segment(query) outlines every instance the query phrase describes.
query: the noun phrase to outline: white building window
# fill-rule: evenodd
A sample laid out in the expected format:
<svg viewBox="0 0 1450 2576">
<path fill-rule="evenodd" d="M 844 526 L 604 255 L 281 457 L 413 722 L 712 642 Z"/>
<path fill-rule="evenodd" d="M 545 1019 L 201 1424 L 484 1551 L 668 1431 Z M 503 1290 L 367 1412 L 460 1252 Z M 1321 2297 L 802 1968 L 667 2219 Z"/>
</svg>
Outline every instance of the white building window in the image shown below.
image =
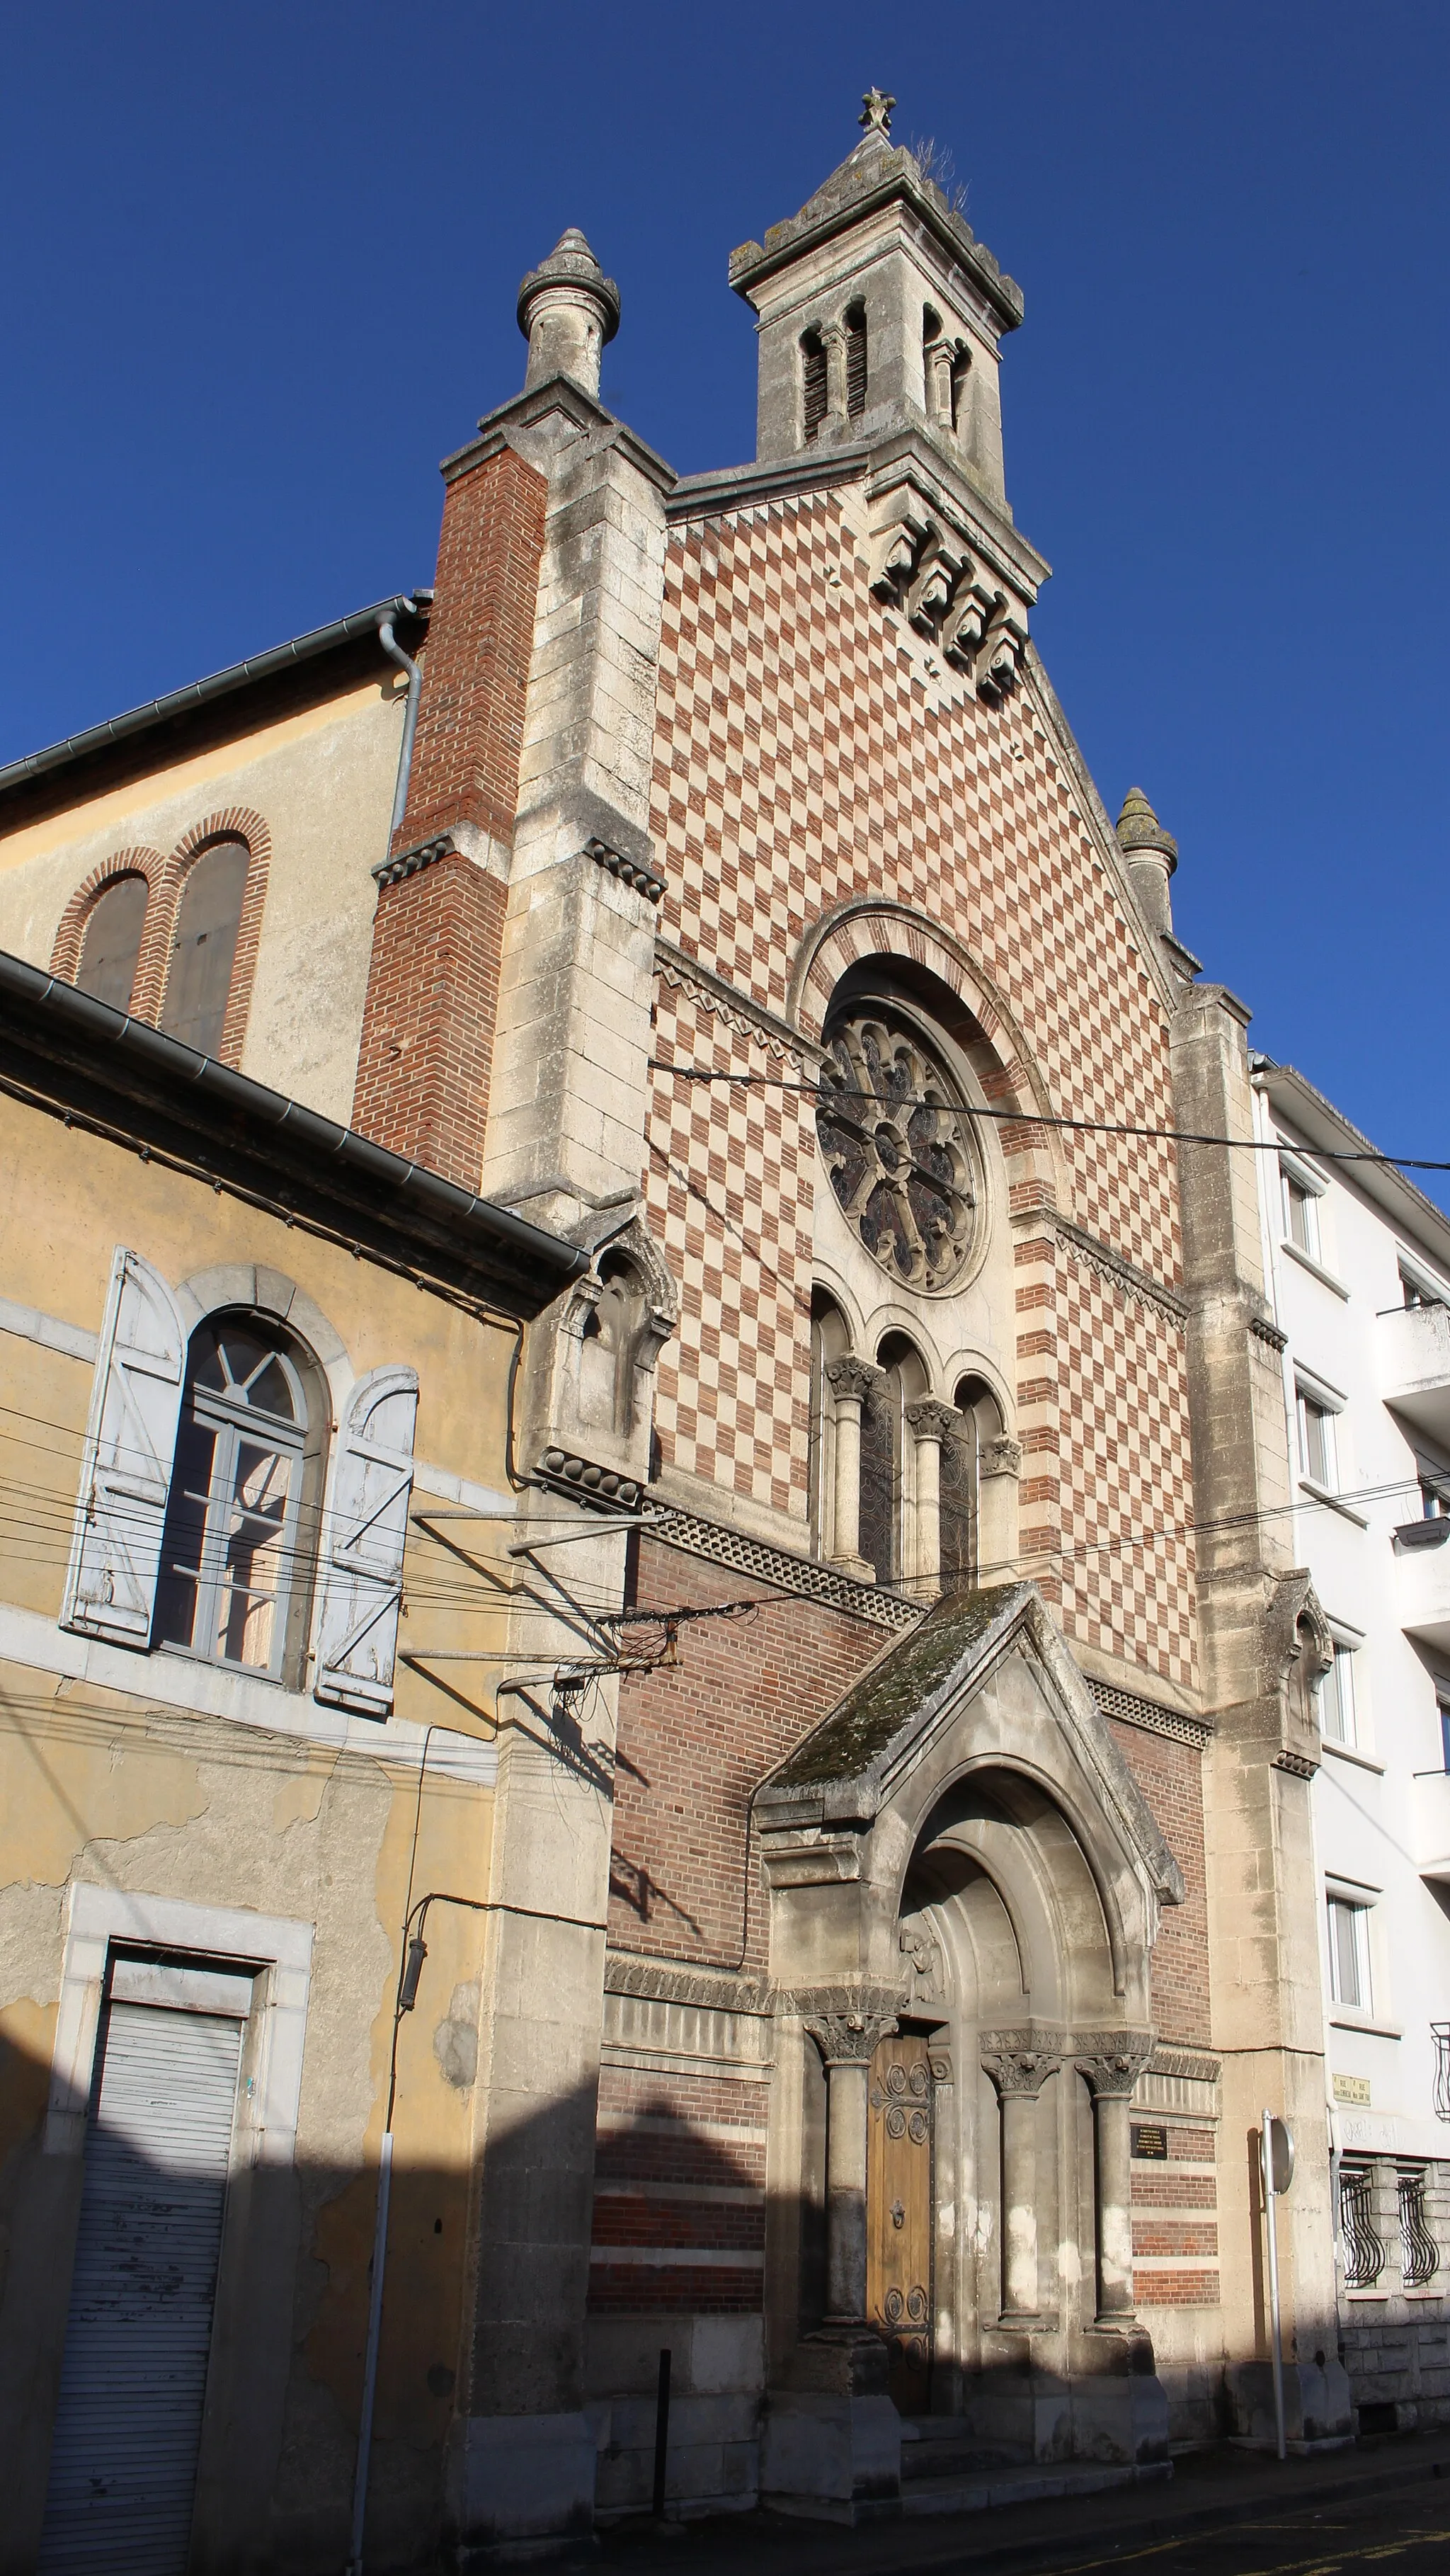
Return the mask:
<svg viewBox="0 0 1450 2576">
<path fill-rule="evenodd" d="M 1372 2001 L 1368 1933 L 1369 1906 L 1332 1893 L 1327 1900 L 1331 1998 L 1335 2004 L 1350 2010 L 1369 2012 Z"/>
<path fill-rule="evenodd" d="M 1404 1308 L 1410 1310 L 1441 1305 L 1449 1303 L 1445 1289 L 1428 1274 L 1420 1272 L 1402 1258 L 1399 1265 L 1399 1275 Z"/>
<path fill-rule="evenodd" d="M 1319 1720 L 1321 1733 L 1334 1741 L 1352 1746 L 1356 1743 L 1355 1649 L 1336 1638 L 1331 1667 L 1323 1674 L 1319 1687 Z"/>
<path fill-rule="evenodd" d="M 1328 1491 L 1337 1491 L 1337 1471 L 1334 1410 L 1315 1392 L 1300 1386 L 1296 1389 L 1300 1474 Z"/>
<path fill-rule="evenodd" d="M 1294 1167 L 1281 1167 L 1281 1185 L 1283 1200 L 1283 1219 L 1285 1239 L 1317 1263 L 1321 1257 L 1317 1193 L 1310 1190 Z"/>
<path fill-rule="evenodd" d="M 1444 1684 L 1437 1688 L 1437 1707 L 1440 1730 L 1442 1757 L 1445 1770 L 1450 1774 L 1450 1684 Z"/>
</svg>

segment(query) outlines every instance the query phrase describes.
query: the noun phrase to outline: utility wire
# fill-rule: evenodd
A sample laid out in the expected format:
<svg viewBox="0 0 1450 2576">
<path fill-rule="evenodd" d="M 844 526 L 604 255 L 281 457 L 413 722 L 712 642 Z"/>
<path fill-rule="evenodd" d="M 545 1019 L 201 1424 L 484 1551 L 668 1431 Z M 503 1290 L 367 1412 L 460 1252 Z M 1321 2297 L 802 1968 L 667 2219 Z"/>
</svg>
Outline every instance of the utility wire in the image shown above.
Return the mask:
<svg viewBox="0 0 1450 2576">
<path fill-rule="evenodd" d="M 822 1108 L 855 1104 L 870 1110 L 919 1107 L 1016 1126 L 1277 1153 L 1285 1149 L 1279 1137 L 1243 1137 L 1142 1124 L 1089 1120 L 1045 1113 L 1032 1107 L 1005 1108 L 954 1102 L 917 1095 L 865 1092 L 827 1081 L 802 1081 L 763 1073 L 678 1064 L 651 1057 L 647 1068 L 685 1081 L 728 1084 L 746 1088 L 768 1088 L 813 1097 Z M 1332 1149 L 1315 1146 L 1302 1148 L 1316 1160 L 1408 1170 L 1450 1172 L 1450 1161 L 1387 1154 L 1373 1149 Z"/>
</svg>

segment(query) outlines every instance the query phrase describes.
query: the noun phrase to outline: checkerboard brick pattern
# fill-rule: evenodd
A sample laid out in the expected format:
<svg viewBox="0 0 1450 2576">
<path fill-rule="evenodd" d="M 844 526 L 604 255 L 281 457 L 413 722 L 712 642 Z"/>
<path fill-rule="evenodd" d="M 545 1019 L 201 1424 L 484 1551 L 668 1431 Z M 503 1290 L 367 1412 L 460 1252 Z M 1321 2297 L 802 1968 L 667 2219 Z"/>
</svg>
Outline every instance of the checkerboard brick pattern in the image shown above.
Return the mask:
<svg viewBox="0 0 1450 2576">
<path fill-rule="evenodd" d="M 649 1125 L 649 1192 L 656 1225 L 682 1297 L 681 1331 L 661 1355 L 657 1373 L 656 1428 L 665 1455 L 690 1473 L 783 1510 L 801 1509 L 809 1471 L 810 1225 L 815 1154 L 813 1122 L 797 1094 L 776 1088 L 684 1083 L 656 1073 Z M 726 1024 L 689 991 L 659 987 L 655 1035 L 658 1057 L 727 1072 L 800 1074 L 801 1062 Z"/>
<path fill-rule="evenodd" d="M 826 492 L 678 526 L 667 556 L 652 821 L 667 880 L 663 932 L 759 1005 L 783 1014 L 805 937 L 831 908 L 872 898 L 911 907 L 972 959 L 1002 1004 L 993 1045 L 1001 1094 L 1029 1095 L 1028 1068 L 1013 1060 L 1010 1019 L 1053 1114 L 1148 1127 L 1172 1124 L 1167 1017 L 1028 678 L 1015 699 L 991 709 L 965 690 L 932 688 L 903 622 L 872 600 L 854 501 Z M 1092 1637 L 1162 1678 L 1194 1681 L 1192 1566 L 1186 1541 L 1142 1543 L 1143 1524 L 1191 1514 L 1181 1331 L 1173 1314 L 1102 1292 L 1045 1232 L 1019 1275 L 1019 1372 L 1027 1388 L 1021 1545 L 1072 1636 Z M 652 1216 L 686 1289 L 680 1334 L 661 1370 L 658 1427 L 664 1456 L 737 1492 L 803 1509 L 807 1471 L 802 1423 L 815 1143 L 797 1096 L 658 1078 L 646 1179 Z M 1181 1276 L 1173 1148 L 1155 1140 L 1065 1132 L 1033 1166 L 1060 1172 L 1069 1215 L 1150 1278 L 1173 1288 Z M 657 1053 L 738 1071 L 777 1070 L 749 1034 L 661 985 Z M 781 1184 L 767 1214 L 760 1189 Z"/>
</svg>

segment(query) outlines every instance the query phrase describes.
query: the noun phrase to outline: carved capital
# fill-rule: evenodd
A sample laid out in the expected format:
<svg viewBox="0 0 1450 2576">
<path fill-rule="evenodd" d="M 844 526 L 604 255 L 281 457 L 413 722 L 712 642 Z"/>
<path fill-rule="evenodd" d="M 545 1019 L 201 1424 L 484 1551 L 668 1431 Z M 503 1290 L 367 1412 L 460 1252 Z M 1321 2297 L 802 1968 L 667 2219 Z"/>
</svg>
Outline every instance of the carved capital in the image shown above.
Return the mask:
<svg viewBox="0 0 1450 2576">
<path fill-rule="evenodd" d="M 1037 2048 L 1007 2050 L 982 2048 L 981 2063 L 1002 2096 L 1036 2097 L 1049 2075 L 1057 2071 L 1062 2059 L 1057 2054 Z"/>
<path fill-rule="evenodd" d="M 981 1476 L 1010 1476 L 1016 1479 L 1020 1474 L 1023 1456 L 1022 1444 L 1013 1438 L 1003 1435 L 984 1442 L 980 1453 L 979 1472 Z"/>
<path fill-rule="evenodd" d="M 1075 2044 L 1073 2060 L 1095 2098 L 1125 2097 L 1132 2094 L 1140 2074 L 1152 2053 L 1152 2034 L 1127 2031 L 1119 2034 L 1088 2034 Z"/>
<path fill-rule="evenodd" d="M 827 1364 L 825 1374 L 838 1400 L 864 1402 L 874 1387 L 882 1381 L 884 1372 L 853 1354 L 847 1354 Z"/>
<path fill-rule="evenodd" d="M 792 1999 L 798 2015 L 819 2048 L 825 2065 L 868 2062 L 880 2040 L 897 2030 L 902 1998 L 879 1989 L 832 1988 L 798 1991 Z"/>
<path fill-rule="evenodd" d="M 905 1418 L 917 1440 L 941 1443 L 958 1425 L 960 1418 L 953 1408 L 937 1400 L 926 1398 L 905 1407 Z"/>
</svg>

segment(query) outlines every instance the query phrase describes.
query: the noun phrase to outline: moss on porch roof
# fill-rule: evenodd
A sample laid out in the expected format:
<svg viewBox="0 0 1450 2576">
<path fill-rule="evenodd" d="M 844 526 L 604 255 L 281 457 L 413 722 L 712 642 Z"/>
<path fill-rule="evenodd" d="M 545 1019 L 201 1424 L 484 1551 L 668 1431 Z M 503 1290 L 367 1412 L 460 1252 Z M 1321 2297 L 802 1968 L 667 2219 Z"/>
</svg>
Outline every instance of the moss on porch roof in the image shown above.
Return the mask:
<svg viewBox="0 0 1450 2576">
<path fill-rule="evenodd" d="M 936 1605 L 922 1623 L 886 1653 L 773 1775 L 769 1788 L 784 1791 L 857 1778 L 885 1753 L 902 1727 L 929 1701 L 1023 1587 L 1010 1584 L 948 1596 Z"/>
</svg>

